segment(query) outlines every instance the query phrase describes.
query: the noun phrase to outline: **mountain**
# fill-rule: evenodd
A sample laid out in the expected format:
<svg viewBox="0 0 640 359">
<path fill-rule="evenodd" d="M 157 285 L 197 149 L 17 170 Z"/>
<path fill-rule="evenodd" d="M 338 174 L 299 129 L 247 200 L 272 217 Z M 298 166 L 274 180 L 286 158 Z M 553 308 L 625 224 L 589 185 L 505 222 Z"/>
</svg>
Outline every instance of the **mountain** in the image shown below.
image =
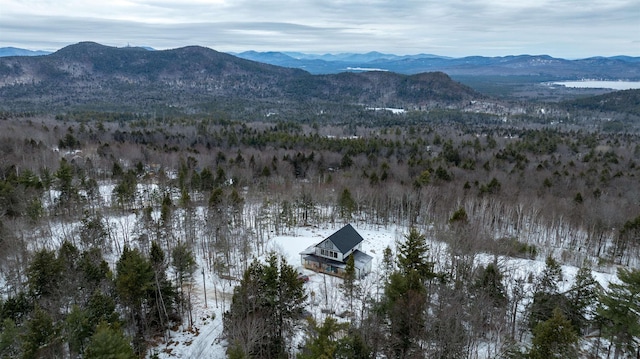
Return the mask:
<svg viewBox="0 0 640 359">
<path fill-rule="evenodd" d="M 281 67 L 244 59 L 204 47 L 192 46 L 169 50 L 151 51 L 137 47 L 116 48 L 89 42 L 84 42 L 69 46 L 49 55 L 36 57 L 0 57 L 0 108 L 6 110 L 37 111 L 63 111 L 81 108 L 89 109 L 142 111 L 161 107 L 178 108 L 188 112 L 198 111 L 214 103 L 250 107 L 257 103 L 277 104 L 282 107 L 319 102 L 387 107 L 455 106 L 482 97 L 471 89 L 452 80 L 444 73 L 429 73 L 410 76 L 388 72 L 346 73 L 331 75 L 313 75 L 300 69 Z"/>
<path fill-rule="evenodd" d="M 459 58 L 451 58 L 427 54 L 399 56 L 374 52 L 363 54 L 309 55 L 299 53 L 253 52 L 238 53 L 239 57 L 286 67 L 300 68 L 315 74 L 323 74 L 343 72 L 352 69 L 363 69 L 374 68 L 406 74 L 413 74 L 431 71 L 440 71 L 452 76 L 530 76 L 543 77 L 548 80 L 557 79 L 570 79 L 595 78 L 636 80 L 640 79 L 640 57 L 619 56 L 611 57 L 597 57 L 574 60 L 555 58 L 545 55 L 526 55 L 495 57 L 474 56 Z"/>
<path fill-rule="evenodd" d="M 0 48 L 0 57 L 17 56 L 36 56 L 47 55 L 51 53 L 52 52 L 44 51 L 35 51 L 24 49 L 12 47 L 4 47 Z"/>
</svg>

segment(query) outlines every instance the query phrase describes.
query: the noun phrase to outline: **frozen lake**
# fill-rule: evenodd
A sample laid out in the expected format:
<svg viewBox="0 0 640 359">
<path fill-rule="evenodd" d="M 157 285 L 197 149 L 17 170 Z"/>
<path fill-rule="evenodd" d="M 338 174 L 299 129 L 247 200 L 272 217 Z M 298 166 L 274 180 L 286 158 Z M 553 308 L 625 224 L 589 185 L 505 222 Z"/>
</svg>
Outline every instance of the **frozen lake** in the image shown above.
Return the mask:
<svg viewBox="0 0 640 359">
<path fill-rule="evenodd" d="M 583 80 L 581 81 L 566 81 L 554 82 L 553 85 L 561 85 L 566 87 L 577 88 L 604 88 L 617 90 L 640 89 L 640 81 L 611 81 L 589 80 Z"/>
</svg>

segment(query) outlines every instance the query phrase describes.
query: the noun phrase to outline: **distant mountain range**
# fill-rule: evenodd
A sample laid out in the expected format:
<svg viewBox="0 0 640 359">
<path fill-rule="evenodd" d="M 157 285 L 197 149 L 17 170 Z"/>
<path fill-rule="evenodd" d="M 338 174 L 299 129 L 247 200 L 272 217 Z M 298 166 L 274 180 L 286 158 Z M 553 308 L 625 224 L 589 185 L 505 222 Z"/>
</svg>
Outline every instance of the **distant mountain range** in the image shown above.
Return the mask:
<svg viewBox="0 0 640 359">
<path fill-rule="evenodd" d="M 472 56 L 460 58 L 454 58 L 429 54 L 404 55 L 402 56 L 377 52 L 371 52 L 362 54 L 354 53 L 326 54 L 309 54 L 298 52 L 265 52 L 248 51 L 230 54 L 244 59 L 284 67 L 302 69 L 312 74 L 333 74 L 343 72 L 386 71 L 407 74 L 438 71 L 446 73 L 451 76 L 523 76 L 544 78 L 546 80 L 604 79 L 611 80 L 640 80 L 640 57 L 623 56 L 599 57 L 571 60 L 556 58 L 545 55 L 524 55 L 497 57 Z M 44 51 L 32 51 L 10 47 L 0 48 L 0 57 L 13 56 L 33 56 L 50 54 Z M 140 48 L 153 51 L 149 46 Z"/>
<path fill-rule="evenodd" d="M 36 56 L 47 55 L 51 53 L 52 52 L 44 51 L 35 51 L 24 49 L 12 47 L 1 47 L 0 50 L 0 57 L 19 56 Z"/>
<path fill-rule="evenodd" d="M 250 107 L 260 104 L 275 104 L 279 107 L 311 105 L 315 103 L 356 104 L 377 107 L 425 108 L 430 107 L 457 106 L 484 97 L 470 88 L 454 81 L 442 72 L 408 75 L 386 72 L 343 73 L 328 75 L 313 75 L 305 71 L 248 60 L 202 47 L 193 46 L 170 50 L 152 51 L 138 47 L 115 48 L 90 42 L 85 42 L 69 46 L 47 56 L 16 56 L 0 58 L 0 110 L 41 111 L 64 111 L 82 108 L 86 109 L 143 111 L 160 107 L 179 108 L 189 113 L 217 104 Z"/>
<path fill-rule="evenodd" d="M 249 51 L 236 54 L 238 57 L 279 66 L 303 69 L 314 74 L 324 74 L 351 71 L 362 71 L 371 70 L 388 71 L 406 74 L 435 71 L 444 72 L 451 76 L 532 76 L 550 79 L 580 79 L 584 78 L 640 80 L 640 57 L 619 56 L 611 57 L 596 57 L 574 60 L 555 58 L 545 55 L 525 55 L 498 57 L 473 56 L 460 58 L 452 58 L 428 54 L 400 56 L 375 52 L 364 54 L 316 55 L 298 53 Z"/>
</svg>

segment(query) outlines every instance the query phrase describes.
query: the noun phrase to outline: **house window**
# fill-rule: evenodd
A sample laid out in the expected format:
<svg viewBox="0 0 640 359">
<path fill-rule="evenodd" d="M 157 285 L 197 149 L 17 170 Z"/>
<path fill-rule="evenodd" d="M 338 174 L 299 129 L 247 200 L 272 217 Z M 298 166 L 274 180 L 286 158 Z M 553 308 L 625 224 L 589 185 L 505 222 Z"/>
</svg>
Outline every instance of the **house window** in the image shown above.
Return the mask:
<svg viewBox="0 0 640 359">
<path fill-rule="evenodd" d="M 330 258 L 338 258 L 338 253 L 334 251 L 322 249 L 320 249 L 320 255 Z"/>
</svg>

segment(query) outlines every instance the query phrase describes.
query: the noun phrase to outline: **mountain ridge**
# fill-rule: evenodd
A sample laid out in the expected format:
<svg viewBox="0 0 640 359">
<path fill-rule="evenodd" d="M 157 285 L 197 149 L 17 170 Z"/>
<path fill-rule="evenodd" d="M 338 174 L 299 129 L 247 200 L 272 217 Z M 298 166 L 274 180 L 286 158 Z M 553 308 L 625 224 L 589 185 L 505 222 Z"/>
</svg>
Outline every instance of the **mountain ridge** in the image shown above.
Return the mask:
<svg viewBox="0 0 640 359">
<path fill-rule="evenodd" d="M 237 53 L 239 57 L 286 67 L 302 68 L 314 74 L 326 74 L 346 71 L 350 68 L 368 68 L 372 66 L 403 74 L 413 74 L 422 72 L 439 71 L 444 72 L 451 76 L 456 75 L 501 76 L 543 76 L 553 79 L 578 79 L 587 77 L 591 78 L 596 77 L 610 79 L 640 80 L 640 57 L 634 57 L 621 55 L 612 57 L 593 57 L 571 60 L 553 57 L 548 55 L 511 55 L 495 57 L 477 56 L 471 56 L 456 58 L 426 54 L 400 56 L 385 54 L 373 59 L 361 56 L 333 55 L 303 56 L 299 52 L 297 57 L 290 56 L 285 52 L 260 52 L 252 51 Z"/>
<path fill-rule="evenodd" d="M 366 53 L 338 53 L 310 54 L 302 52 L 274 51 L 266 51 L 262 52 L 252 50 L 228 54 L 241 58 L 277 66 L 302 69 L 312 74 L 332 74 L 348 71 L 361 71 L 372 68 L 410 75 L 425 72 L 441 71 L 451 76 L 525 76 L 544 77 L 548 80 L 558 79 L 567 80 L 574 80 L 586 78 L 599 78 L 613 80 L 640 80 L 640 57 L 621 55 L 607 57 L 598 56 L 576 59 L 557 58 L 544 54 L 533 55 L 529 54 L 498 56 L 492 57 L 475 55 L 457 58 L 424 53 L 409 55 L 398 55 L 373 51 Z M 33 51 L 8 47 L 0 49 L 0 57 L 45 55 L 51 53 L 40 51 Z M 132 49 L 154 51 L 168 51 L 166 50 L 155 50 L 149 47 L 133 47 L 127 46 L 119 49 Z"/>
<path fill-rule="evenodd" d="M 315 75 L 301 69 L 281 67 L 245 59 L 199 46 L 190 46 L 177 49 L 149 51 L 142 48 L 117 48 L 90 42 L 82 42 L 61 49 L 49 55 L 37 57 L 0 57 L 0 96 L 3 100 L 1 106 L 6 110 L 18 109 L 27 110 L 29 106 L 59 110 L 67 110 L 83 106 L 114 108 L 149 108 L 164 106 L 193 110 L 203 104 L 219 101 L 235 102 L 242 101 L 293 104 L 323 102 L 373 105 L 381 107 L 392 106 L 419 107 L 456 105 L 482 96 L 471 89 L 452 80 L 444 73 L 406 75 L 387 72 L 379 72 Z"/>
</svg>

